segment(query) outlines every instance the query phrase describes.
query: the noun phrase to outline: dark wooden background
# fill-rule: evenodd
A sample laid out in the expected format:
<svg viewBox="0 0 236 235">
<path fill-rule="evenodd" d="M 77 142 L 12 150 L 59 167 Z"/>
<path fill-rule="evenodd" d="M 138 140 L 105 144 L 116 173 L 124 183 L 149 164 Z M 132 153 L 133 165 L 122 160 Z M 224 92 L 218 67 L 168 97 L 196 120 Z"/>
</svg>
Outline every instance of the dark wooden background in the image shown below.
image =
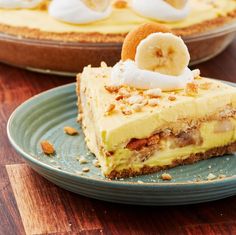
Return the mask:
<svg viewBox="0 0 236 235">
<path fill-rule="evenodd" d="M 161 207 L 149 207 L 122 205 L 103 202 L 83 197 L 66 191 L 57 187 L 45 180 L 29 168 L 11 146 L 7 138 L 6 129 L 7 120 L 14 109 L 23 102 L 32 96 L 48 89 L 67 83 L 73 82 L 75 78 L 60 77 L 35 73 L 0 64 L 0 234 L 6 235 L 10 234 L 146 234 L 195 234 L 199 235 L 204 234 L 236 234 L 236 196 L 219 201 L 189 206 Z M 214 59 L 198 66 L 202 70 L 202 75 L 212 77 L 229 81 L 236 82 L 236 39 L 233 44 L 223 53 Z"/>
</svg>

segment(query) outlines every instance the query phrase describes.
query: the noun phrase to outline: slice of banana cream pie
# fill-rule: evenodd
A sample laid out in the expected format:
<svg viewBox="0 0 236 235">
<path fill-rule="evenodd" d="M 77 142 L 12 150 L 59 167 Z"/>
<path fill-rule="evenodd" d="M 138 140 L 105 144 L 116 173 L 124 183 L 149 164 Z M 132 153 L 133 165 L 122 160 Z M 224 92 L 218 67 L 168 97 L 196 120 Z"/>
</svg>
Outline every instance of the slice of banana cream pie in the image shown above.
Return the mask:
<svg viewBox="0 0 236 235">
<path fill-rule="evenodd" d="M 182 164 L 192 163 L 215 156 L 219 156 L 234 152 L 236 148 L 236 88 L 216 80 L 201 77 L 199 70 L 189 70 L 188 65 L 190 57 L 187 48 L 181 38 L 169 33 L 162 32 L 147 34 L 142 26 L 130 32 L 125 40 L 122 53 L 122 60 L 113 67 L 108 67 L 103 62 L 99 68 L 86 67 L 77 79 L 77 89 L 79 108 L 79 119 L 81 120 L 88 148 L 95 154 L 101 166 L 101 169 L 105 176 L 112 179 L 150 173 Z"/>
</svg>

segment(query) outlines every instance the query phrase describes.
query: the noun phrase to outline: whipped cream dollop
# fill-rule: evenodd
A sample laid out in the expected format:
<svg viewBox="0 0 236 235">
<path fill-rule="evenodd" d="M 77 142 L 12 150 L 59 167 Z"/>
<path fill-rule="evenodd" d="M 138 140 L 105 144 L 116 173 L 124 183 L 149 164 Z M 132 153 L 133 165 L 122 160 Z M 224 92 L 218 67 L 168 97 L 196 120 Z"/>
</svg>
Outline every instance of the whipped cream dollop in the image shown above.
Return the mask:
<svg viewBox="0 0 236 235">
<path fill-rule="evenodd" d="M 127 85 L 135 88 L 142 89 L 150 89 L 159 88 L 163 91 L 169 91 L 181 89 L 185 89 L 186 85 L 194 80 L 194 73 L 187 66 L 184 70 L 179 76 L 175 76 L 167 75 L 147 70 L 143 70 L 138 68 L 134 61 L 130 60 L 124 61 L 126 62 L 121 61 L 116 64 L 112 69 L 110 81 L 111 85 L 118 86 L 123 85 Z"/>
<path fill-rule="evenodd" d="M 0 0 L 0 8 L 16 9 L 19 8 L 33 8 L 37 7 L 40 3 L 44 1 L 45 0 Z"/>
<path fill-rule="evenodd" d="M 132 8 L 139 14 L 148 18 L 155 19 L 153 20 L 158 20 L 167 22 L 178 21 L 183 19 L 187 17 L 190 11 L 189 0 L 186 4 L 182 9 L 178 9 L 172 6 L 163 0 L 132 0 Z"/>
<path fill-rule="evenodd" d="M 59 20 L 70 23 L 79 24 L 83 24 L 92 22 L 107 18 L 111 13 L 111 7 L 109 6 L 103 11 L 96 11 L 90 8 L 81 0 L 53 0 L 49 7 L 49 14 L 53 17 Z"/>
</svg>

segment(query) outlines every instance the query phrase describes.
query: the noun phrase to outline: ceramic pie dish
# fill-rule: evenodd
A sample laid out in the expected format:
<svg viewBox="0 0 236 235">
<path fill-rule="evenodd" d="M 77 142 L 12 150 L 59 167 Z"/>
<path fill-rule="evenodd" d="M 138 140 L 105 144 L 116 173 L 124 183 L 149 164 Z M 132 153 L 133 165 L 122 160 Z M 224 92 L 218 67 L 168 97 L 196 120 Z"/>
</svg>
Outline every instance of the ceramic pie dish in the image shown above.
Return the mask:
<svg viewBox="0 0 236 235">
<path fill-rule="evenodd" d="M 0 9 L 0 61 L 21 67 L 49 72 L 49 71 L 69 74 L 78 72 L 86 65 L 91 64 L 97 67 L 103 59 L 109 65 L 113 65 L 120 57 L 121 45 L 127 33 L 132 29 L 138 25 L 147 22 L 157 22 L 134 13 L 130 6 L 123 8 L 118 8 L 113 6 L 113 12 L 107 19 L 88 24 L 81 25 L 69 24 L 56 20 L 49 16 L 47 10 L 47 6 L 43 8 L 14 10 Z M 195 64 L 210 59 L 225 49 L 232 41 L 235 35 L 236 27 L 236 2 L 232 0 L 228 1 L 214 2 L 213 3 L 206 0 L 191 0 L 192 7 L 192 11 L 186 19 L 176 22 L 167 23 L 159 22 L 167 27 L 176 34 L 182 36 L 189 49 L 192 59 L 191 64 Z"/>
</svg>

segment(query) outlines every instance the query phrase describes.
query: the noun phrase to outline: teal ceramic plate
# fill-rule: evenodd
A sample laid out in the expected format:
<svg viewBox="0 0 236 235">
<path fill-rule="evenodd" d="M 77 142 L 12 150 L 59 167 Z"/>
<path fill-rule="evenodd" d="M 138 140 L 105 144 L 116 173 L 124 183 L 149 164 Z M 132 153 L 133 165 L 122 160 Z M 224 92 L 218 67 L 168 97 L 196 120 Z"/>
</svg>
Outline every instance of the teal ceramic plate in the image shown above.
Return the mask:
<svg viewBox="0 0 236 235">
<path fill-rule="evenodd" d="M 53 89 L 36 96 L 25 102 L 14 111 L 9 120 L 7 128 L 9 140 L 13 146 L 24 158 L 33 169 L 48 180 L 65 189 L 86 196 L 102 200 L 121 203 L 145 205 L 178 205 L 198 203 L 215 200 L 231 196 L 236 194 L 236 155 L 229 155 L 202 161 L 196 164 L 177 167 L 166 171 L 173 176 L 173 181 L 165 182 L 160 179 L 161 172 L 149 175 L 112 181 L 104 178 L 100 172 L 100 169 L 95 167 L 92 162 L 95 157 L 88 150 L 85 145 L 83 133 L 78 123 L 76 123 L 77 108 L 76 103 L 75 84 L 71 84 Z M 55 146 L 57 153 L 54 157 L 48 157 L 42 154 L 39 144 L 42 139 L 50 140 Z M 69 136 L 63 133 L 63 127 L 68 125 L 76 128 L 80 131 L 80 135 L 76 136 Z M 207 181 L 207 177 L 210 172 L 217 176 L 226 174 L 226 178 Z M 82 165 L 77 161 L 77 157 L 83 155 L 88 159 L 88 163 Z M 87 167 L 91 170 L 87 173 L 80 174 L 83 167 Z"/>
</svg>

